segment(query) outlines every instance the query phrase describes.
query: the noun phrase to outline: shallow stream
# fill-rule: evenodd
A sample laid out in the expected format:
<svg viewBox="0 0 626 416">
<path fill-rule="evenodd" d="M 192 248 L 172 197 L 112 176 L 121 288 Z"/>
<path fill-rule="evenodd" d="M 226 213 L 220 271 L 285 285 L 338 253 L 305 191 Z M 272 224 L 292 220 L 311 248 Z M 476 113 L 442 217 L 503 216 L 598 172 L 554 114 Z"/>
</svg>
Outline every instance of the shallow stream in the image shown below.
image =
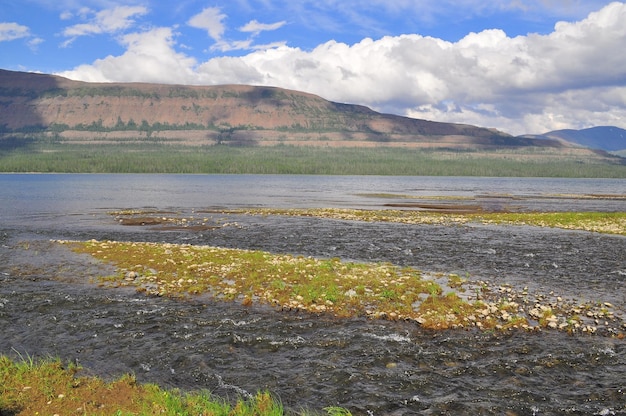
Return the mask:
<svg viewBox="0 0 626 416">
<path fill-rule="evenodd" d="M 202 231 L 161 231 L 151 227 L 124 227 L 103 211 L 95 211 L 71 217 L 42 215 L 12 223 L 6 220 L 0 232 L 0 352 L 8 355 L 55 356 L 78 362 L 91 373 L 111 378 L 132 371 L 139 380 L 184 389 L 207 389 L 229 398 L 268 389 L 290 409 L 344 406 L 356 415 L 475 414 L 547 415 L 552 414 L 599 415 L 626 414 L 626 340 L 599 335 L 571 335 L 557 331 L 500 333 L 471 330 L 426 331 L 413 323 L 336 318 L 200 299 L 184 301 L 145 296 L 128 289 L 97 288 L 93 279 L 111 271 L 88 258 L 67 252 L 66 248 L 50 243 L 50 239 L 162 241 L 254 249 L 357 261 L 385 261 L 433 272 L 454 273 L 517 288 L 528 287 L 530 293 L 551 293 L 573 300 L 610 302 L 618 315 L 625 316 L 626 241 L 624 237 L 532 227 L 468 225 L 458 226 L 408 225 L 269 216 L 215 215 L 210 219 L 221 227 Z"/>
</svg>

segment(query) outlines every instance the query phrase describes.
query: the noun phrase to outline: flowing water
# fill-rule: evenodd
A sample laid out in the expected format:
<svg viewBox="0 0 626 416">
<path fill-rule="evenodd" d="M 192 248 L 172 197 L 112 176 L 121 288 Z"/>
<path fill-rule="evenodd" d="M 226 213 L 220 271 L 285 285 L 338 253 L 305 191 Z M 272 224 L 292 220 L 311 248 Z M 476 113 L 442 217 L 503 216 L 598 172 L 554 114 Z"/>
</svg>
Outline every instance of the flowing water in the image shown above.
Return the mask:
<svg viewBox="0 0 626 416">
<path fill-rule="evenodd" d="M 92 280 L 112 270 L 53 243 L 51 239 L 159 241 L 254 249 L 358 261 L 385 261 L 433 272 L 454 272 L 493 283 L 528 288 L 531 293 L 550 293 L 577 301 L 611 302 L 617 315 L 626 316 L 626 238 L 585 232 L 527 227 L 473 225 L 455 226 L 366 223 L 325 219 L 197 213 L 215 207 L 269 206 L 273 207 L 318 206 L 384 209 L 390 194 L 432 199 L 456 197 L 489 207 L 523 210 L 550 208 L 624 211 L 625 181 L 506 180 L 481 178 L 225 177 L 154 175 L 0 175 L 3 199 L 0 226 L 0 353 L 9 355 L 56 356 L 79 363 L 96 376 L 115 377 L 131 371 L 142 381 L 186 389 L 206 389 L 225 397 L 237 397 L 268 389 L 290 409 L 344 406 L 357 415 L 462 414 L 538 414 L 626 414 L 626 340 L 600 335 L 570 335 L 558 331 L 526 332 L 428 331 L 410 323 L 360 319 L 345 319 L 274 310 L 260 305 L 249 307 L 202 298 L 185 301 L 143 296 L 131 290 L 98 288 Z M 235 224 L 202 231 L 183 230 L 165 231 L 152 227 L 131 227 L 119 225 L 107 211 L 130 208 L 164 209 L 179 215 L 204 215 L 217 224 Z"/>
</svg>

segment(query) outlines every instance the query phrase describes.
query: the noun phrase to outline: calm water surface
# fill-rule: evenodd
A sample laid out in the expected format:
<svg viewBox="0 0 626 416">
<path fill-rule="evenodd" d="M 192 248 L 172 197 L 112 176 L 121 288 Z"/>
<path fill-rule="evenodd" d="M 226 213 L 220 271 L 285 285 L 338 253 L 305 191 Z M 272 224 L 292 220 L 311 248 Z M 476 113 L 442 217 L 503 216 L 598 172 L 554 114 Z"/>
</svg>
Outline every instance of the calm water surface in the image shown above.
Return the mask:
<svg viewBox="0 0 626 416">
<path fill-rule="evenodd" d="M 626 197 L 626 180 L 618 179 L 495 178 L 450 177 L 331 176 L 285 175 L 202 175 L 26 174 L 0 174 L 3 215 L 26 213 L 82 213 L 88 210 L 153 207 L 161 209 L 174 208 L 225 207 L 277 207 L 281 208 L 312 207 L 380 208 L 384 203 L 418 197 L 425 200 L 429 197 L 471 199 L 499 199 L 513 207 L 526 208 L 532 203 L 549 206 L 551 201 L 567 200 L 559 209 L 575 209 L 579 206 L 589 206 L 601 210 L 624 210 L 624 200 L 595 203 L 591 201 L 576 201 L 578 197 L 597 195 Z M 381 199 L 380 194 L 390 194 L 398 197 Z"/>
<path fill-rule="evenodd" d="M 408 323 L 322 317 L 199 299 L 187 301 L 145 297 L 132 291 L 97 288 L 90 280 L 111 270 L 49 242 L 53 238 L 152 241 L 214 245 L 362 261 L 387 261 L 428 271 L 467 273 L 470 277 L 544 293 L 553 292 L 573 300 L 601 299 L 613 303 L 618 314 L 626 312 L 626 237 L 529 227 L 375 224 L 308 218 L 257 217 L 242 215 L 221 216 L 214 221 L 238 223 L 238 227 L 223 227 L 207 231 L 161 231 L 147 227 L 123 227 L 108 214 L 110 210 L 151 208 L 187 215 L 201 209 L 253 207 L 335 207 L 385 209 L 389 203 L 410 201 L 473 204 L 492 210 L 572 210 L 625 211 L 626 180 L 483 178 L 280 176 L 235 175 L 36 175 L 0 175 L 0 353 L 15 356 L 15 352 L 77 360 L 94 374 L 112 378 L 131 371 L 141 380 L 187 389 L 208 389 L 227 398 L 269 388 L 291 409 L 345 406 L 357 415 L 409 415 L 420 414 L 601 415 L 626 414 L 626 342 L 621 339 L 546 331 L 538 334 L 461 331 L 430 332 Z"/>
</svg>

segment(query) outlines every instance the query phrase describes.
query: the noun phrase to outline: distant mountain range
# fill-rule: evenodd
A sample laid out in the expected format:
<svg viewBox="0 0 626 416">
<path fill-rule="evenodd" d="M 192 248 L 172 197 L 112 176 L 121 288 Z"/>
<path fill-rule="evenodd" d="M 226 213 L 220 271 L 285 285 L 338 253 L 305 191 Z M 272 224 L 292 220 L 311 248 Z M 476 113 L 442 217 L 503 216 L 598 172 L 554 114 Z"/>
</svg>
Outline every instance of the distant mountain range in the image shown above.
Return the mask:
<svg viewBox="0 0 626 416">
<path fill-rule="evenodd" d="M 532 138 L 536 139 L 561 140 L 580 145 L 588 148 L 604 150 L 609 152 L 626 156 L 626 130 L 613 126 L 600 126 L 579 130 L 566 129 L 553 131 L 539 135 L 525 135 L 520 137 Z"/>
<path fill-rule="evenodd" d="M 577 132 L 573 131 L 552 132 L 536 136 L 513 136 L 497 130 L 462 124 L 437 122 L 379 113 L 364 106 L 332 102 L 312 94 L 279 88 L 243 85 L 197 86 L 136 83 L 85 83 L 51 75 L 0 70 L 0 139 L 9 137 L 16 140 L 35 134 L 53 139 L 57 142 L 102 143 L 109 141 L 155 140 L 185 145 L 204 145 L 217 144 L 271 146 L 281 144 L 320 146 L 378 147 L 385 146 L 457 150 L 471 150 L 531 147 L 563 149 L 571 153 L 592 153 L 577 144 L 607 150 L 624 149 L 624 130 L 615 128 L 600 128 Z"/>
</svg>

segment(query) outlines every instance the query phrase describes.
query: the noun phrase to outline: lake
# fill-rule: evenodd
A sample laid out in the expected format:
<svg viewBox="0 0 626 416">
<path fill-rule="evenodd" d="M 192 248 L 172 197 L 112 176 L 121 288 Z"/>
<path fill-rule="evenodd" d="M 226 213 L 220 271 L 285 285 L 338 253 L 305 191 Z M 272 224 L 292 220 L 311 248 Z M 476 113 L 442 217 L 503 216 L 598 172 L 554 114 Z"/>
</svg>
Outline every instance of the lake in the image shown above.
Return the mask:
<svg viewBox="0 0 626 416">
<path fill-rule="evenodd" d="M 181 175 L 159 174 L 152 175 L 124 174 L 0 174 L 1 204 L 3 218 L 42 213 L 69 214 L 83 213 L 94 210 L 130 208 L 151 208 L 164 209 L 269 207 L 274 208 L 304 208 L 317 207 L 382 209 L 387 204 L 413 198 L 424 200 L 474 200 L 490 204 L 510 205 L 517 209 L 621 211 L 625 209 L 626 179 L 497 178 L 467 177 L 346 176 L 274 175 Z M 587 198 L 591 196 L 605 196 L 610 198 Z"/>
<path fill-rule="evenodd" d="M 241 248 L 356 261 L 386 262 L 414 267 L 427 273 L 456 273 L 469 279 L 528 293 L 529 301 L 561 298 L 565 302 L 610 302 L 617 317 L 626 315 L 626 237 L 537 227 L 469 224 L 460 226 L 391 224 L 325 219 L 216 213 L 219 208 L 301 208 L 316 207 L 388 209 L 408 201 L 420 204 L 474 204 L 488 210 L 626 211 L 626 180 L 596 179 L 334 176 L 200 175 L 1 174 L 0 183 L 0 353 L 16 357 L 16 352 L 37 357 L 55 356 L 80 363 L 91 373 L 107 378 L 133 372 L 139 381 L 186 389 L 208 389 L 224 398 L 269 389 L 290 409 L 345 406 L 356 415 L 475 414 L 548 415 L 626 414 L 626 344 L 623 339 L 602 335 L 575 334 L 548 330 L 536 333 L 465 330 L 428 331 L 412 323 L 359 318 L 345 319 L 202 299 L 182 300 L 146 296 L 127 289 L 100 288 L 92 281 L 111 270 L 55 244 L 50 239 L 149 241 Z M 124 209 L 150 209 L 188 216 L 203 210 L 216 223 L 237 225 L 200 231 L 121 226 L 109 212 Z"/>
</svg>

